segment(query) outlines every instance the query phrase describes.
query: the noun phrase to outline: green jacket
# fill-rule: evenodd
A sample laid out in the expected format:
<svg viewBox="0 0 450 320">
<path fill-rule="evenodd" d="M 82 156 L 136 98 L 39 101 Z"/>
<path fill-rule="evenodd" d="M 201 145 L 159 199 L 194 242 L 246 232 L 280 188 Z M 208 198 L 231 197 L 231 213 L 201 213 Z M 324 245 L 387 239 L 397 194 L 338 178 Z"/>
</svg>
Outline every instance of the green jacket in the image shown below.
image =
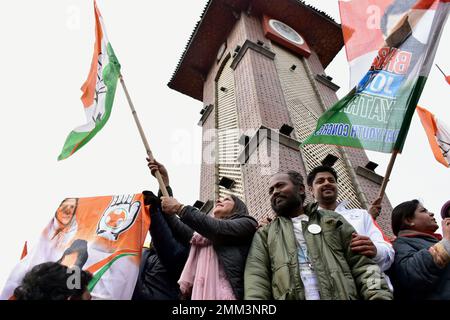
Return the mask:
<svg viewBox="0 0 450 320">
<path fill-rule="evenodd" d="M 393 298 L 385 279 L 377 264 L 369 258 L 351 251 L 350 244 L 354 228 L 340 215 L 334 212 L 317 210 L 317 204 L 312 204 L 305 208 L 305 212 L 309 217 L 309 221 L 302 223 L 304 236 L 307 244 L 309 255 L 318 279 L 321 300 L 348 300 L 355 299 L 378 300 L 389 300 Z M 268 300 L 274 299 L 301 300 L 305 299 L 304 287 L 300 277 L 298 259 L 297 244 L 291 219 L 283 217 L 277 217 L 274 221 L 258 230 L 254 237 L 247 259 L 244 277 L 244 298 Z M 321 228 L 321 232 L 317 234 L 310 233 L 307 228 L 311 224 L 318 224 Z"/>
</svg>

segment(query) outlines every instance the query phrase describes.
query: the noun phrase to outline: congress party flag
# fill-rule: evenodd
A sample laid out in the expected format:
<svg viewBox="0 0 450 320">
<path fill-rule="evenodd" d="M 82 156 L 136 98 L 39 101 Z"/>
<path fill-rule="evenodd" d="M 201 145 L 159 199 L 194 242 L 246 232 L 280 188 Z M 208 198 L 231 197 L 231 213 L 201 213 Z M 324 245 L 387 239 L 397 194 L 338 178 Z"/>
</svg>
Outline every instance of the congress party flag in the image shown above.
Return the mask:
<svg viewBox="0 0 450 320">
<path fill-rule="evenodd" d="M 81 99 L 83 104 L 87 122 L 71 131 L 66 140 L 58 160 L 66 159 L 92 139 L 104 126 L 108 120 L 110 116 L 112 108 L 118 79 L 120 75 L 120 65 L 108 40 L 103 22 L 103 20 L 95 1 L 94 0 L 95 24 L 95 32 L 96 38 L 94 48 L 94 52 L 88 77 L 81 89 L 83 93 Z"/>
<path fill-rule="evenodd" d="M 143 194 L 131 194 L 127 195 L 84 198 L 68 198 L 61 202 L 53 217 L 41 234 L 36 244 L 12 271 L 0 296 L 2 300 L 10 299 L 13 295 L 14 290 L 21 282 L 25 274 L 36 265 L 46 262 L 59 262 L 71 268 L 77 267 L 92 273 L 93 278 L 88 287 L 93 299 L 123 300 L 131 299 L 138 276 L 141 257 L 141 250 L 149 229 L 150 222 L 149 207 L 144 205 Z"/>
<path fill-rule="evenodd" d="M 436 118 L 434 114 L 423 108 L 417 106 L 416 110 L 420 118 L 422 124 L 424 128 L 433 153 L 437 161 L 444 165 L 444 166 L 449 167 L 450 161 L 450 128 L 441 121 Z"/>
<path fill-rule="evenodd" d="M 308 144 L 328 144 L 362 148 L 375 151 L 389 153 L 402 150 L 414 111 L 428 76 L 448 13 L 450 4 L 449 0 L 355 0 L 345 1 L 341 0 L 340 5 L 341 12 L 345 9 L 346 15 L 351 16 L 355 13 L 355 22 L 351 22 L 349 18 L 342 17 L 344 36 L 347 32 L 346 46 L 348 58 L 355 66 L 370 58 L 371 53 L 379 45 L 370 66 L 367 66 L 365 74 L 352 91 L 325 112 L 319 119 L 316 129 L 303 143 Z M 369 22 L 362 12 L 371 12 L 371 10 L 379 13 L 379 18 Z"/>
</svg>

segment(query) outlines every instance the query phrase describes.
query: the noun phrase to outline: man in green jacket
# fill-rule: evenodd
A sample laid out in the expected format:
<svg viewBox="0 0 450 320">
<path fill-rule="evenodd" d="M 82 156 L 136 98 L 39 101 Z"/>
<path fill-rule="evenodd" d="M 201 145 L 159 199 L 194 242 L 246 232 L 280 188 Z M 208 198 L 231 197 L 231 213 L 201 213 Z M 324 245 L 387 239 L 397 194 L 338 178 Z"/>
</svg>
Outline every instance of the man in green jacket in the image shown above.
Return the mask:
<svg viewBox="0 0 450 320">
<path fill-rule="evenodd" d="M 255 235 L 247 259 L 244 278 L 244 299 L 324 300 L 345 300 L 356 299 L 379 300 L 391 300 L 392 296 L 385 279 L 378 266 L 372 259 L 350 250 L 350 243 L 355 229 L 340 215 L 332 211 L 318 210 L 316 203 L 303 207 L 305 196 L 305 188 L 302 175 L 294 171 L 278 173 L 271 177 L 269 190 L 271 205 L 277 216 L 271 223 L 259 229 Z"/>
</svg>

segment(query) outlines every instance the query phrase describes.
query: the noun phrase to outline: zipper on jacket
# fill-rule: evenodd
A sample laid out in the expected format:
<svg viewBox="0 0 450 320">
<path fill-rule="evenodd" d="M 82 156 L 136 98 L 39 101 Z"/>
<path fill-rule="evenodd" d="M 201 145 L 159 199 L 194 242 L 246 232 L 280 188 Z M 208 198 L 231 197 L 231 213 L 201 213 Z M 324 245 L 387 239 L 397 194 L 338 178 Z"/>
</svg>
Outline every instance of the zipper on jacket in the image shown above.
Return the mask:
<svg viewBox="0 0 450 320">
<path fill-rule="evenodd" d="M 292 289 L 296 292 L 296 294 L 299 298 L 303 298 L 304 301 L 306 297 L 305 290 L 305 289 L 300 273 L 300 268 L 298 258 L 298 252 L 299 248 L 297 242 L 293 226 L 293 222 L 290 218 L 286 218 L 286 219 L 289 223 L 292 235 L 293 235 L 295 248 L 294 256 L 295 266 L 295 271 L 293 275 L 291 276 L 295 279 L 292 279 L 293 287 Z M 300 287 L 300 292 L 298 292 L 297 286 L 296 284 L 298 283 Z M 290 262 L 289 260 L 289 264 L 290 266 Z M 302 295 L 300 294 L 303 293 Z"/>
<path fill-rule="evenodd" d="M 324 270 L 330 286 L 331 295 L 331 299 L 336 299 L 335 292 L 334 284 L 332 279 L 331 277 L 331 273 L 328 267 L 328 264 L 323 262 L 322 260 L 323 267 L 324 265 Z M 308 230 L 307 229 L 307 228 L 311 223 L 313 217 L 312 213 L 309 217 L 310 219 L 306 222 L 307 221 L 302 221 L 302 230 L 305 235 L 306 230 L 309 234 L 310 234 Z M 319 284 L 320 292 L 321 293 L 325 292 L 323 286 L 323 285 L 319 279 L 316 272 L 317 268 L 314 265 L 314 261 L 310 260 L 313 264 L 313 269 L 316 275 Z M 322 247 L 325 243 L 325 241 L 321 233 L 316 236 L 318 236 L 322 237 Z M 319 225 L 320 227 L 320 221 L 315 221 L 314 223 Z M 323 256 L 323 252 L 319 252 L 319 257 Z M 321 301 L 323 299 L 322 294 L 320 294 Z M 307 246 L 308 244 L 307 237 L 305 237 L 306 242 L 307 240 Z M 314 235 L 311 234 L 313 237 Z M 319 248 L 316 249 L 320 250 Z"/>
</svg>

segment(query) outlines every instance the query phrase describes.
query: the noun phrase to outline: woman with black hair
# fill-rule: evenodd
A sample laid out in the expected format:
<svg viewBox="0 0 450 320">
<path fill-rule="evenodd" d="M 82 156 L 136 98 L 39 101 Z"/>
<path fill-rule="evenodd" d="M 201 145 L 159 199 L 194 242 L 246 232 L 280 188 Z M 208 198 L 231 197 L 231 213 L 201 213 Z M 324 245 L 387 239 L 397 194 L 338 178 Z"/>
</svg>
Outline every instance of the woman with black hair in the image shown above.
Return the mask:
<svg viewBox="0 0 450 320">
<path fill-rule="evenodd" d="M 235 196 L 231 195 L 218 200 L 215 206 L 210 214 L 205 214 L 192 206 L 180 204 L 174 197 L 162 197 L 162 210 L 167 216 L 167 220 L 175 237 L 191 244 L 189 256 L 180 277 L 179 281 L 181 292 L 184 298 L 195 300 L 226 300 L 243 299 L 244 293 L 244 270 L 249 248 L 258 225 L 256 220 L 250 216 L 244 202 Z M 149 162 L 149 167 L 153 174 L 158 168 L 164 179 L 167 172 L 163 166 L 156 162 Z M 193 236 L 191 231 L 195 231 Z"/>
<path fill-rule="evenodd" d="M 394 299 L 414 300 L 435 299 L 444 300 L 450 300 L 450 218 L 443 219 L 442 224 L 443 236 L 434 232 L 438 229 L 438 224 L 434 218 L 434 214 L 430 212 L 417 200 L 410 200 L 402 203 L 393 209 L 392 216 L 392 230 L 397 237 L 393 245 L 395 252 L 395 259 L 390 271 L 391 280 L 394 286 Z"/>
</svg>

